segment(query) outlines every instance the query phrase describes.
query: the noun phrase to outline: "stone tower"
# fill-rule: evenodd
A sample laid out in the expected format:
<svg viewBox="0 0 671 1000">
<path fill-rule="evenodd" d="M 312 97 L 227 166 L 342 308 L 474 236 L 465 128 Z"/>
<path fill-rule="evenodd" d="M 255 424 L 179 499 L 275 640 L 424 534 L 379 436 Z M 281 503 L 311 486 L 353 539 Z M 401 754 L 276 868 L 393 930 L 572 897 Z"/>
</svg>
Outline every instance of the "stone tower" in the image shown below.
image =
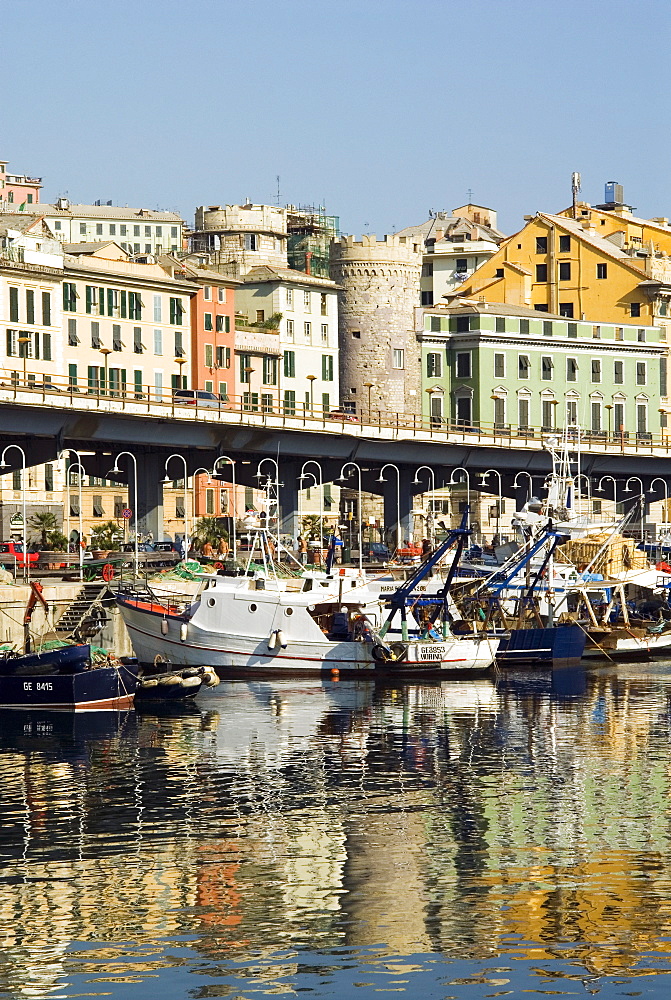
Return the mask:
<svg viewBox="0 0 671 1000">
<path fill-rule="evenodd" d="M 366 417 L 369 407 L 376 419 L 378 409 L 384 414 L 421 414 L 421 356 L 414 329 L 414 311 L 420 299 L 421 246 L 395 236 L 386 236 L 380 242 L 371 234 L 359 242 L 348 236 L 331 243 L 331 277 L 341 288 L 339 299 L 340 384 L 343 406 Z"/>
<path fill-rule="evenodd" d="M 217 265 L 230 265 L 233 273 L 243 275 L 255 267 L 265 265 L 287 269 L 287 213 L 285 209 L 273 206 L 248 204 L 201 207 L 196 208 L 194 232 L 191 237 L 193 250 L 209 252 Z"/>
</svg>

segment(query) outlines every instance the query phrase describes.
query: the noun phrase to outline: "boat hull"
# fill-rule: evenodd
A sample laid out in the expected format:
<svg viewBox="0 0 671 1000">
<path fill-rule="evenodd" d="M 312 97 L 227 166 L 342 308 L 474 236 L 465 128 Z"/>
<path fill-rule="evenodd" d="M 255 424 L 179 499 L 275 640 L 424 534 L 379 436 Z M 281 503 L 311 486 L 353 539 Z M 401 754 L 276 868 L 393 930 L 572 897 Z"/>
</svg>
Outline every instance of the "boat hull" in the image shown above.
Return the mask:
<svg viewBox="0 0 671 1000">
<path fill-rule="evenodd" d="M 126 667 L 103 666 L 68 674 L 57 673 L 14 676 L 0 676 L 0 707 L 7 709 L 50 709 L 82 711 L 123 709 L 132 707 L 136 684 L 136 672 Z"/>
<path fill-rule="evenodd" d="M 508 635 L 502 637 L 496 656 L 497 665 L 506 668 L 528 668 L 555 669 L 579 666 L 585 648 L 586 636 L 585 631 L 578 625 L 561 625 L 556 627 L 546 628 L 512 629 Z"/>
<path fill-rule="evenodd" d="M 68 673 L 81 671 L 85 670 L 90 661 L 90 644 L 79 644 L 75 645 L 67 645 L 51 650 L 18 655 L 0 656 L 0 676 L 49 674 L 59 671 Z"/>
<path fill-rule="evenodd" d="M 671 632 L 658 635 L 647 635 L 637 636 L 622 630 L 626 634 L 611 636 L 606 635 L 601 637 L 599 646 L 591 645 L 589 639 L 583 656 L 588 659 L 633 659 L 651 656 L 658 652 L 663 654 L 671 651 Z"/>
</svg>

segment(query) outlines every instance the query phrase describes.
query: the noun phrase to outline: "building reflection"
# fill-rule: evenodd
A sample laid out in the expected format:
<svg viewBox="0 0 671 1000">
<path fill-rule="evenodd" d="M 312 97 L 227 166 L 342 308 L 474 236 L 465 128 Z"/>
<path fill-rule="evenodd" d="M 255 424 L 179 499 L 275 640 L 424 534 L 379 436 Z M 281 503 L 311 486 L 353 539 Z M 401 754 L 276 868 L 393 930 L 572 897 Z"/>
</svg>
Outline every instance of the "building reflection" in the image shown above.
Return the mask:
<svg viewBox="0 0 671 1000">
<path fill-rule="evenodd" d="M 116 969 L 118 942 L 160 942 L 188 935 L 208 960 L 225 962 L 238 955 L 275 953 L 282 947 L 380 949 L 391 956 L 435 952 L 462 959 L 509 955 L 540 963 L 573 960 L 592 976 L 645 970 L 650 954 L 667 955 L 671 857 L 667 812 L 671 789 L 668 753 L 670 676 L 659 671 L 588 676 L 584 693 L 564 698 L 541 680 L 453 682 L 384 686 L 343 682 L 227 683 L 204 703 L 208 710 L 182 717 L 128 715 L 73 724 L 18 716 L 2 725 L 0 740 L 0 854 L 2 858 L 0 992 L 46 996 L 72 972 L 72 942 L 99 942 L 93 958 L 77 965 L 80 972 Z M 160 959 L 134 963 L 134 973 L 150 975 Z"/>
</svg>

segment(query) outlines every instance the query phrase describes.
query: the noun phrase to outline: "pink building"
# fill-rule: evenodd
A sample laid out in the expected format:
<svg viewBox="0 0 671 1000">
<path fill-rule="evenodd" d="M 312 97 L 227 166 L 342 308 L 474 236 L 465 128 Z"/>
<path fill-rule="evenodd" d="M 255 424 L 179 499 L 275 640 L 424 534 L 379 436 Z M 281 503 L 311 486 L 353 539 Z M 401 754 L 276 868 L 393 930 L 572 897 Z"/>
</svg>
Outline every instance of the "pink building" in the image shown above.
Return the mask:
<svg viewBox="0 0 671 1000">
<path fill-rule="evenodd" d="M 42 186 L 42 178 L 30 177 L 26 175 L 18 175 L 7 172 L 7 161 L 0 160 L 0 203 L 4 211 L 13 205 L 19 207 L 39 204 L 39 197 Z"/>
</svg>

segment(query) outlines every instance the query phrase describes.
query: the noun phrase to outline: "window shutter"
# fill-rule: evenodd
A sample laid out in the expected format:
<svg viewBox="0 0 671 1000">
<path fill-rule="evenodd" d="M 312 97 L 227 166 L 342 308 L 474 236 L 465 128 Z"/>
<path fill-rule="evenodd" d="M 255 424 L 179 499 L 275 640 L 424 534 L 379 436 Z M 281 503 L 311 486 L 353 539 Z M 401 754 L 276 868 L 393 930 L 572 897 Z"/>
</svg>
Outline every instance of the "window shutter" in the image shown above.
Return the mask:
<svg viewBox="0 0 671 1000">
<path fill-rule="evenodd" d="M 105 314 L 105 289 L 99 286 L 98 291 L 98 307 L 99 315 L 104 316 Z"/>
<path fill-rule="evenodd" d="M 107 289 L 107 315 L 112 316 L 114 312 L 114 293 L 113 289 Z"/>
<path fill-rule="evenodd" d="M 51 341 L 51 334 L 44 333 L 42 339 L 42 355 L 44 360 L 50 361 L 52 360 Z"/>
<path fill-rule="evenodd" d="M 40 334 L 37 330 L 34 335 L 34 358 L 39 360 L 40 356 Z"/>
<path fill-rule="evenodd" d="M 127 291 L 121 291 L 121 304 L 120 306 L 121 318 L 127 318 Z"/>
</svg>

